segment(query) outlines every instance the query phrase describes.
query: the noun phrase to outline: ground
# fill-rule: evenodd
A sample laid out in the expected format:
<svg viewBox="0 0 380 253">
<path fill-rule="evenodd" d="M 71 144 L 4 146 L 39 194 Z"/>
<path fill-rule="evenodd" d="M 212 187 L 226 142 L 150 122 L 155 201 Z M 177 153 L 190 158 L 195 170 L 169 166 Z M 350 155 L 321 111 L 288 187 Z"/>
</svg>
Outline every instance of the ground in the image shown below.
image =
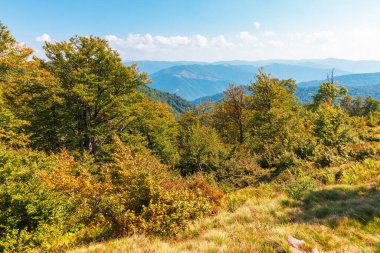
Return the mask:
<svg viewBox="0 0 380 253">
<path fill-rule="evenodd" d="M 205 252 L 292 252 L 286 239 L 290 236 L 307 241 L 303 251 L 310 252 L 316 246 L 320 252 L 380 252 L 380 192 L 374 185 L 336 185 L 324 187 L 309 193 L 300 200 L 291 199 L 285 193 L 273 193 L 269 187 L 261 187 L 261 189 L 253 189 L 247 188 L 233 194 L 228 209 L 213 217 L 200 220 L 193 224 L 176 238 L 168 239 L 138 235 L 122 239 L 92 245 L 70 251 L 75 253 L 84 252 Z M 238 207 L 240 201 L 245 202 Z"/>
</svg>

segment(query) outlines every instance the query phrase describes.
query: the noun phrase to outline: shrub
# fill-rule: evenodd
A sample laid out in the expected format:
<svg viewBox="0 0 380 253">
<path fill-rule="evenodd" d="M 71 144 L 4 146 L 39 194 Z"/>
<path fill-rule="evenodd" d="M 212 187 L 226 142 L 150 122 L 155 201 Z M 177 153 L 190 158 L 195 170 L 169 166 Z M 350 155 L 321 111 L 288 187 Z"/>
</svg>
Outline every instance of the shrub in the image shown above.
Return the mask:
<svg viewBox="0 0 380 253">
<path fill-rule="evenodd" d="M 209 184 L 201 174 L 187 180 L 170 172 L 167 166 L 162 164 L 159 159 L 150 154 L 127 147 L 117 140 L 118 149 L 111 162 L 104 164 L 96 164 L 91 156 L 84 155 L 81 160 L 75 160 L 65 149 L 59 154 L 50 156 L 29 151 L 8 151 L 0 145 L 0 249 L 6 251 L 21 251 L 37 248 L 43 251 L 62 250 L 74 245 L 113 238 L 139 232 L 164 236 L 171 236 L 182 230 L 189 222 L 202 216 L 214 213 L 225 204 L 224 194 Z"/>
<path fill-rule="evenodd" d="M 127 235 L 136 232 L 145 232 L 160 235 L 174 235 L 185 226 L 188 221 L 212 212 L 216 206 L 221 204 L 216 197 L 210 197 L 211 188 L 205 180 L 200 184 L 194 184 L 193 180 L 187 181 L 169 172 L 167 166 L 160 163 L 158 159 L 146 152 L 138 152 L 130 147 L 125 147 L 119 142 L 118 152 L 114 155 L 113 162 L 100 166 L 84 166 L 63 153 L 59 159 L 63 167 L 59 167 L 50 172 L 46 172 L 41 175 L 54 191 L 63 192 L 77 207 L 72 215 L 77 218 L 79 223 L 86 224 L 102 224 L 110 228 L 111 234 L 107 231 L 103 237 Z"/>
<path fill-rule="evenodd" d="M 363 143 L 359 144 L 356 144 L 352 145 L 350 153 L 350 156 L 354 158 L 356 160 L 361 161 L 367 158 L 373 158 L 376 154 L 376 152 L 374 148 L 367 143 Z"/>
<path fill-rule="evenodd" d="M 217 170 L 215 174 L 215 178 L 222 188 L 228 191 L 236 189 L 239 189 L 250 186 L 257 186 L 260 180 L 264 178 L 269 175 L 272 170 L 270 169 L 264 169 L 259 166 L 256 160 L 256 157 L 252 156 L 248 150 L 241 146 L 234 150 L 231 158 L 223 162 L 220 169 Z"/>
<path fill-rule="evenodd" d="M 36 174 L 37 170 L 42 170 L 54 164 L 54 160 L 42 153 L 25 150 L 16 151 L 7 149 L 0 143 L 0 251 L 16 252 L 29 250 L 37 246 L 44 248 L 50 247 L 53 239 L 62 236 L 63 232 L 62 228 L 66 218 L 67 205 L 65 200 L 60 193 L 51 192 Z"/>
<path fill-rule="evenodd" d="M 380 168 L 376 163 L 376 162 L 370 159 L 365 159 L 364 161 L 355 163 L 355 164 L 350 167 L 346 169 L 342 170 L 342 176 L 339 181 L 339 182 L 343 183 L 352 184 L 363 183 L 374 178 L 380 174 Z"/>
<path fill-rule="evenodd" d="M 318 145 L 316 148 L 315 156 L 314 161 L 316 167 L 321 168 L 336 166 L 338 166 L 342 164 L 347 160 L 345 154 L 341 154 L 334 148 Z"/>
<path fill-rule="evenodd" d="M 316 188 L 317 183 L 316 182 L 313 178 L 311 173 L 307 173 L 309 172 L 300 168 L 295 168 L 297 169 L 288 170 L 289 176 L 287 181 L 283 183 L 283 187 L 288 196 L 296 200 L 300 200 L 306 194 L 312 190 Z"/>
<path fill-rule="evenodd" d="M 184 134 L 183 139 L 181 146 L 182 151 L 181 156 L 179 163 L 179 168 L 182 174 L 186 175 L 198 172 L 206 172 L 215 171 L 219 166 L 221 162 L 225 156 L 225 149 L 224 145 L 219 136 L 217 132 L 214 128 L 196 123 L 188 128 Z"/>
</svg>

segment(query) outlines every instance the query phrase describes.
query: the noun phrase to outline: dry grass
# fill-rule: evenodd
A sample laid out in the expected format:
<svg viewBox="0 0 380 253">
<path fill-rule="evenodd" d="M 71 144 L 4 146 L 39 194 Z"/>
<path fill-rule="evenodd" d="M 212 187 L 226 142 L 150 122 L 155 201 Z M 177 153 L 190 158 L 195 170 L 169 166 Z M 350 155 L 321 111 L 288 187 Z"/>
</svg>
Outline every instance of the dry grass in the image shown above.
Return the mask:
<svg viewBox="0 0 380 253">
<path fill-rule="evenodd" d="M 262 194 L 258 194 L 261 190 L 244 189 L 234 195 L 240 195 L 241 199 L 249 199 L 233 212 L 225 211 L 214 217 L 203 219 L 189 226 L 189 228 L 174 239 L 163 239 L 139 235 L 103 243 L 96 244 L 73 250 L 72 253 L 87 252 L 214 252 L 291 252 L 287 242 L 287 237 L 291 236 L 307 241 L 306 249 L 316 247 L 322 252 L 380 252 L 380 194 L 378 190 L 360 187 L 340 186 L 331 186 L 310 194 L 301 201 L 290 200 L 286 195 L 270 193 L 270 189 L 261 189 Z M 355 216 L 359 213 L 365 213 L 365 218 Z"/>
</svg>

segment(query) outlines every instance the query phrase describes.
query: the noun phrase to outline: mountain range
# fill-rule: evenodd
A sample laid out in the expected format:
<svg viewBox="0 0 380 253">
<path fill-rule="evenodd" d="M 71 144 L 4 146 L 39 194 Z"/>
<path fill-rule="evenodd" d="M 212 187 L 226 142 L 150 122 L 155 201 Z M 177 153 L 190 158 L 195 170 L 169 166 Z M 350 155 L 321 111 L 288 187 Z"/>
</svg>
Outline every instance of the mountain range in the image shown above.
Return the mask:
<svg viewBox="0 0 380 253">
<path fill-rule="evenodd" d="M 176 94 L 188 100 L 193 100 L 202 97 L 220 93 L 228 87 L 230 83 L 241 84 L 247 85 L 254 79 L 259 70 L 259 66 L 247 65 L 238 65 L 195 64 L 191 65 L 179 65 L 163 69 L 150 75 L 153 82 L 150 87 L 167 92 Z M 325 78 L 324 77 L 332 70 L 328 69 L 313 68 L 305 66 L 293 65 L 287 65 L 276 63 L 262 67 L 263 71 L 270 73 L 274 76 L 283 79 L 287 79 L 292 78 L 299 82 Z M 337 69 L 334 74 L 338 75 L 348 74 L 347 72 Z"/>
<path fill-rule="evenodd" d="M 376 73 L 353 74 L 338 76 L 333 79 L 341 86 L 345 86 L 348 90 L 349 94 L 354 97 L 360 96 L 364 97 L 371 96 L 377 99 L 380 99 L 380 72 Z M 311 98 L 310 94 L 316 94 L 321 83 L 322 83 L 328 80 L 324 79 L 321 80 L 314 80 L 305 82 L 301 82 L 297 84 L 296 96 L 303 102 L 309 102 Z M 202 97 L 191 101 L 193 104 L 198 105 L 204 102 L 208 101 L 214 103 L 224 96 L 223 92 L 209 96 Z"/>
<path fill-rule="evenodd" d="M 286 65 L 295 65 L 323 69 L 331 69 L 333 68 L 342 70 L 349 73 L 365 73 L 380 72 L 380 61 L 372 60 L 350 60 L 331 58 L 325 59 L 312 59 L 290 60 L 285 60 L 281 59 L 277 60 L 269 60 L 247 61 L 238 60 L 226 61 L 209 62 L 189 61 L 148 61 L 150 60 L 134 61 L 134 62 L 138 64 L 142 71 L 152 74 L 166 68 L 169 68 L 175 66 L 192 65 L 196 64 L 203 65 L 247 65 L 259 67 L 269 65 L 276 63 Z M 130 65 L 132 61 L 125 61 L 125 65 Z"/>
<path fill-rule="evenodd" d="M 329 59 L 293 60 L 274 60 L 252 61 L 221 61 L 217 62 L 173 61 L 138 61 L 136 62 L 140 70 L 148 73 L 153 83 L 148 87 L 167 93 L 162 93 L 160 97 L 165 99 L 169 98 L 167 94 L 175 94 L 182 98 L 195 103 L 220 96 L 223 91 L 228 87 L 230 83 L 247 85 L 254 79 L 260 68 L 274 76 L 283 79 L 291 78 L 296 80 L 298 84 L 297 94 L 302 101 L 306 102 L 310 100 L 309 93 L 315 93 L 319 84 L 326 80 L 326 76 L 334 69 L 334 80 L 349 88 L 349 92 L 354 96 L 359 95 L 366 96 L 371 95 L 377 98 L 379 93 L 378 89 L 380 84 L 380 61 L 357 61 L 328 58 Z M 177 101 L 179 97 L 171 97 L 172 101 Z M 125 62 L 125 64 L 131 64 L 131 62 Z M 182 100 L 179 104 L 185 104 Z"/>
</svg>

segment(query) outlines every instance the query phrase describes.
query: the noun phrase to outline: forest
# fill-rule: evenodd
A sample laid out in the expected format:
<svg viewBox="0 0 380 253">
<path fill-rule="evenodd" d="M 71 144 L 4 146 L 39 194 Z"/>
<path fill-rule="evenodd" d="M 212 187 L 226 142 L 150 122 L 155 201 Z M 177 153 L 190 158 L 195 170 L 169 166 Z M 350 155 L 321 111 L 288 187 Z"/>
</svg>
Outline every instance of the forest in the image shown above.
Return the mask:
<svg viewBox="0 0 380 253">
<path fill-rule="evenodd" d="M 195 107 L 178 97 L 149 88 L 151 81 L 148 75 L 135 64 L 125 65 L 117 52 L 111 48 L 106 40 L 93 36 L 75 36 L 65 41 L 45 42 L 45 59 L 34 56 L 32 49 L 16 41 L 7 27 L 0 22 L 0 252 L 60 252 L 100 242 L 126 239 L 120 246 L 140 245 L 141 252 L 171 252 L 160 243 L 169 243 L 172 251 L 216 252 L 225 246 L 232 252 L 290 252 L 287 235 L 306 241 L 303 251 L 310 252 L 315 247 L 324 252 L 380 252 L 380 101 L 370 97 L 353 97 L 330 76 L 329 80 L 320 84 L 318 91 L 311 95 L 310 102 L 302 103 L 296 96 L 297 85 L 293 79 L 281 80 L 262 70 L 247 84 L 231 84 L 217 104 L 205 103 Z M 200 246 L 185 244 L 191 241 L 208 241 Z M 208 231 L 219 233 L 206 239 L 201 236 Z M 96 252 L 110 252 L 109 248 L 95 248 Z M 119 252 L 127 252 L 128 248 L 119 248 Z"/>
</svg>

